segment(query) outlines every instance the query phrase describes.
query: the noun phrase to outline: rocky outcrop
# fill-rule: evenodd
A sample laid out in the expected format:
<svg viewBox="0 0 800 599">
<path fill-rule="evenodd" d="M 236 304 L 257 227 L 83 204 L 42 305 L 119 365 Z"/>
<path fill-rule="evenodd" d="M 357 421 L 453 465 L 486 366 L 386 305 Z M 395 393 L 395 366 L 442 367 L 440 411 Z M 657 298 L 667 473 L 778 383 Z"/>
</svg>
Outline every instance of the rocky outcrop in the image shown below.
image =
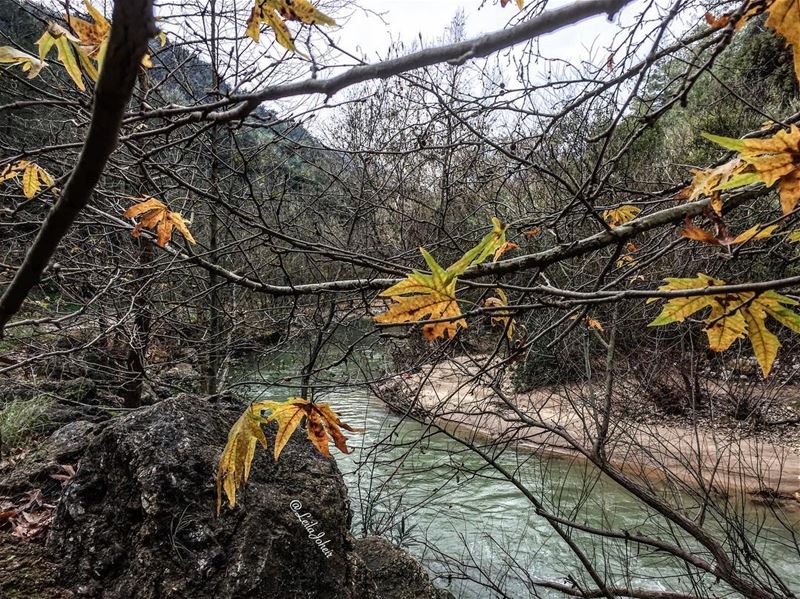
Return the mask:
<svg viewBox="0 0 800 599">
<path fill-rule="evenodd" d="M 60 491 L 60 482 L 52 476 L 64 474 L 63 466 L 71 466 L 76 463 L 97 431 L 98 425 L 84 420 L 78 420 L 62 427 L 52 433 L 49 438 L 34 449 L 12 467 L 0 462 L 0 496 L 12 497 L 36 490 L 42 491 L 45 497 L 55 499 Z"/>
<path fill-rule="evenodd" d="M 100 426 L 88 439 L 77 473 L 64 488 L 47 540 L 48 551 L 61 563 L 60 585 L 79 597 L 118 598 L 313 598 L 392 599 L 441 597 L 418 562 L 380 539 L 354 540 L 349 532 L 351 515 L 346 488 L 334 460 L 324 458 L 300 435 L 293 436 L 276 463 L 268 452 L 258 451 L 249 481 L 239 495 L 239 505 L 216 516 L 215 467 L 229 429 L 242 410 L 242 403 L 230 398 L 200 399 L 184 395 L 141 409 Z"/>
<path fill-rule="evenodd" d="M 426 572 L 418 561 L 405 552 L 395 547 L 385 539 L 380 537 L 369 537 L 355 540 L 355 552 L 368 567 L 371 577 L 376 585 L 376 596 L 388 599 L 448 599 L 454 597 L 448 591 L 437 589 L 432 585 Z"/>
</svg>

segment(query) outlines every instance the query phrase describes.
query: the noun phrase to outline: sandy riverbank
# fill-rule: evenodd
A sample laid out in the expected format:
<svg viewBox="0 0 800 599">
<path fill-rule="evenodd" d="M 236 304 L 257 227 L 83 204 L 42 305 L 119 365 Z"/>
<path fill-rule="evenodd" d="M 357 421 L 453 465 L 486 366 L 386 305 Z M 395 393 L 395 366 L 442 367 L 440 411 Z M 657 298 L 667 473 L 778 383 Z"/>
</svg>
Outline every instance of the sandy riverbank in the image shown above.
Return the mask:
<svg viewBox="0 0 800 599">
<path fill-rule="evenodd" d="M 408 411 L 418 418 L 457 432 L 459 436 L 480 442 L 486 441 L 512 443 L 516 448 L 569 458 L 580 458 L 580 454 L 565 436 L 589 448 L 597 436 L 599 410 L 594 407 L 588 389 L 575 386 L 556 389 L 544 388 L 527 393 L 512 393 L 503 385 L 505 402 L 492 388 L 487 376 L 477 376 L 480 367 L 463 357 L 424 367 L 418 373 L 398 378 L 382 390 L 383 399 L 398 412 Z M 674 484 L 682 484 L 722 494 L 743 492 L 755 499 L 781 497 L 789 508 L 800 509 L 800 448 L 743 434 L 701 426 L 689 427 L 659 423 L 650 424 L 628 419 L 614 419 L 609 429 L 607 451 L 610 461 L 629 473 Z M 602 388 L 595 391 L 602 396 Z"/>
</svg>

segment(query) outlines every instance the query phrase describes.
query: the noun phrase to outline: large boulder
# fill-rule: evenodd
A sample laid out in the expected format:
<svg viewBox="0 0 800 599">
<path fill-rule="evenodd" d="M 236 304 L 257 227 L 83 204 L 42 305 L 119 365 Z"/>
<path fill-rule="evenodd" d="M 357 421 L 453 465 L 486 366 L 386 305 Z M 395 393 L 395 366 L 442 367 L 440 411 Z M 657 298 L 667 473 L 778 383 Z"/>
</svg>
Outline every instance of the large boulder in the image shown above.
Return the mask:
<svg viewBox="0 0 800 599">
<path fill-rule="evenodd" d="M 199 399 L 181 395 L 109 422 L 91 439 L 81 459 L 78 471 L 64 490 L 46 544 L 63 565 L 63 585 L 80 596 L 110 598 L 314 598 L 393 599 L 412 595 L 392 593 L 382 577 L 400 581 L 406 572 L 420 593 L 414 597 L 437 597 L 437 593 L 416 561 L 397 560 L 394 571 L 388 566 L 374 572 L 349 533 L 351 514 L 345 485 L 334 460 L 324 458 L 301 434 L 294 434 L 276 463 L 270 453 L 258 450 L 249 481 L 237 497 L 239 505 L 233 511 L 224 505 L 220 517 L 216 515 L 215 467 L 230 427 L 243 410 L 242 403 L 230 398 Z"/>
</svg>

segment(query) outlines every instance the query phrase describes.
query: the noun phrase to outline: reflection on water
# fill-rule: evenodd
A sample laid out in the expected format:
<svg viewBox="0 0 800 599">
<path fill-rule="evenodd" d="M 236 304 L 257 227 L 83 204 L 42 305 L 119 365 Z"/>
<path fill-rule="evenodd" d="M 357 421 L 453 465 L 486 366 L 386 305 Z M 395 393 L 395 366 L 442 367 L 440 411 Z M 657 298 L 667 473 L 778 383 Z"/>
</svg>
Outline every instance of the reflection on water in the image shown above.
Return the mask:
<svg viewBox="0 0 800 599">
<path fill-rule="evenodd" d="M 368 432 L 348 434 L 352 455 L 334 454 L 347 482 L 354 514 L 353 531 L 354 535 L 383 534 L 415 554 L 437 576 L 436 585 L 449 588 L 458 598 L 513 597 L 564 597 L 555 591 L 532 591 L 531 580 L 585 581 L 573 552 L 519 490 L 456 440 L 392 413 L 363 387 L 344 388 L 327 391 L 323 400 L 333 405 L 344 421 Z M 507 449 L 495 459 L 549 507 L 588 525 L 610 529 L 642 532 L 668 540 L 674 537 L 662 519 L 644 510 L 639 502 L 611 482 L 602 481 L 584 465 Z M 572 533 L 601 573 L 613 573 L 615 583 L 663 590 L 692 592 L 690 580 L 674 559 L 633 544 Z M 768 563 L 796 592 L 800 592 L 799 554 L 790 534 L 763 508 L 745 507 L 750 526 L 760 528 L 758 546 Z M 286 398 L 286 390 L 254 383 L 246 387 L 253 398 Z M 711 580 L 696 580 L 698 596 L 729 593 L 727 589 Z M 280 380 L 280 371 L 259 369 L 244 376 L 249 382 L 261 376 L 265 380 Z M 492 591 L 476 581 L 497 585 Z M 699 550 L 691 542 L 685 548 Z"/>
</svg>

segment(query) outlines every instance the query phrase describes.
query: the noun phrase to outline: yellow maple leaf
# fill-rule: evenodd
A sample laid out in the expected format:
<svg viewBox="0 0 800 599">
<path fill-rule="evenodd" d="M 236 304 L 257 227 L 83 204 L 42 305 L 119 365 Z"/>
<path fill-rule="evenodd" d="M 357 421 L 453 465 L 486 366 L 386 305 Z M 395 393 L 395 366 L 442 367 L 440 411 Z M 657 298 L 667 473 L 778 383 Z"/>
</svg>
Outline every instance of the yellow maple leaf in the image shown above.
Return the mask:
<svg viewBox="0 0 800 599">
<path fill-rule="evenodd" d="M 505 330 L 507 339 L 512 340 L 515 326 L 515 322 L 511 317 L 511 312 L 504 310 L 492 310 L 490 320 L 492 324 L 502 327 Z M 502 288 L 495 288 L 496 297 L 487 298 L 484 302 L 484 306 L 491 308 L 500 308 L 508 306 L 508 298 L 505 292 Z"/>
<path fill-rule="evenodd" d="M 458 277 L 469 267 L 482 262 L 489 256 L 494 254 L 506 243 L 505 236 L 506 227 L 496 218 L 492 218 L 493 230 L 458 260 L 445 270 L 437 262 L 424 248 L 419 248 L 432 274 L 414 271 L 404 280 L 381 292 L 380 296 L 391 298 L 394 303 L 386 312 L 375 317 L 375 321 L 382 324 L 417 323 L 425 319 L 433 320 L 448 319 L 442 322 L 425 323 L 422 328 L 423 336 L 430 341 L 442 337 L 454 337 L 459 327 L 467 328 L 467 322 L 461 317 L 461 311 L 456 299 L 456 286 Z"/>
<path fill-rule="evenodd" d="M 346 444 L 347 439 L 339 429 L 343 428 L 351 432 L 362 432 L 361 429 L 355 429 L 343 422 L 328 404 L 314 403 L 305 399 L 294 397 L 288 399 L 284 402 L 264 402 L 267 408 L 272 411 L 267 421 L 275 421 L 279 424 L 274 449 L 274 457 L 276 461 L 291 436 L 304 418 L 306 421 L 307 437 L 316 448 L 324 455 L 330 458 L 329 443 L 329 435 L 333 440 L 336 447 L 343 453 L 351 453 Z"/>
<path fill-rule="evenodd" d="M 384 291 L 379 295 L 391 298 L 395 303 L 385 312 L 373 318 L 376 322 L 385 324 L 418 322 L 427 318 L 432 320 L 449 319 L 449 321 L 430 323 L 423 325 L 422 330 L 423 336 L 429 341 L 442 337 L 454 337 L 459 327 L 467 328 L 467 322 L 461 317 L 461 312 L 455 296 L 457 279 L 453 277 L 448 279 L 447 274 L 424 249 L 419 248 L 433 273 L 429 275 L 415 271 L 404 280 Z"/>
<path fill-rule="evenodd" d="M 80 49 L 80 40 L 74 36 L 61 26 L 54 22 L 49 22 L 47 29 L 36 43 L 39 48 L 39 59 L 44 60 L 54 46 L 57 51 L 57 58 L 80 90 L 85 91 L 85 86 L 82 79 L 81 71 L 76 54 L 77 53 L 83 63 L 88 59 Z"/>
<path fill-rule="evenodd" d="M 800 332 L 800 315 L 786 306 L 798 305 L 796 301 L 771 290 L 758 294 L 751 292 L 733 293 L 671 298 L 664 304 L 660 315 L 647 326 L 659 326 L 682 321 L 703 309 L 710 308 L 710 312 L 704 320 L 710 349 L 717 352 L 725 351 L 737 340 L 747 336 L 764 377 L 768 376 L 775 361 L 780 343 L 777 337 L 766 328 L 766 317 L 769 316 L 796 333 Z M 669 278 L 658 290 L 667 291 L 698 289 L 724 285 L 724 281 L 700 273 L 694 278 Z M 648 302 L 658 300 L 652 297 Z"/>
<path fill-rule="evenodd" d="M 21 65 L 23 72 L 28 72 L 28 79 L 33 79 L 39 74 L 41 70 L 46 64 L 44 60 L 12 47 L 8 46 L 0 46 L 0 64 Z"/>
<path fill-rule="evenodd" d="M 187 223 L 179 213 L 170 211 L 161 201 L 151 197 L 144 197 L 142 201 L 129 208 L 123 213 L 123 217 L 128 218 L 141 217 L 132 232 L 132 237 L 138 237 L 143 229 L 153 229 L 156 233 L 158 245 L 163 248 L 170 241 L 174 227 L 187 240 L 192 244 L 196 243 L 188 228 Z"/>
<path fill-rule="evenodd" d="M 65 14 L 64 18 L 74 33 L 74 35 L 54 22 L 48 22 L 48 28 L 38 41 L 40 60 L 44 59 L 54 46 L 57 50 L 58 58 L 81 91 L 85 90 L 80 67 L 91 80 L 97 81 L 107 48 L 111 30 L 111 23 L 88 0 L 84 0 L 84 4 L 93 23 L 70 14 Z M 152 62 L 148 51 L 143 58 L 141 63 L 143 67 L 152 67 Z"/>
<path fill-rule="evenodd" d="M 800 201 L 800 147 L 800 128 L 793 124 L 788 130 L 781 130 L 770 138 L 736 139 L 703 133 L 705 137 L 723 147 L 738 152 L 741 159 L 748 165 L 748 169 L 732 177 L 726 182 L 717 186 L 715 190 L 724 190 L 754 183 L 761 182 L 770 187 L 777 182 L 783 214 L 791 213 Z"/>
<path fill-rule="evenodd" d="M 217 514 L 220 514 L 223 489 L 231 508 L 235 506 L 236 500 L 236 490 L 243 485 L 249 477 L 250 469 L 255 452 L 257 442 L 261 443 L 262 447 L 267 448 L 267 440 L 261 427 L 267 420 L 260 415 L 262 411 L 268 408 L 267 404 L 273 402 L 258 402 L 250 405 L 232 427 L 229 432 L 227 443 L 220 458 L 217 473 Z"/>
<path fill-rule="evenodd" d="M 760 224 L 757 224 L 738 235 L 730 241 L 730 245 L 742 244 L 751 241 L 760 241 L 772 237 L 772 236 L 779 225 L 771 225 L 762 228 Z"/>
<path fill-rule="evenodd" d="M 16 179 L 21 176 L 21 183 L 23 194 L 27 199 L 31 199 L 41 192 L 43 186 L 48 189 L 53 188 L 54 181 L 51 175 L 43 168 L 36 163 L 24 160 L 20 160 L 10 165 L 7 165 L 0 173 L 0 183 L 9 180 Z"/>
<path fill-rule="evenodd" d="M 605 210 L 603 213 L 603 217 L 608 223 L 611 229 L 624 224 L 634 219 L 641 211 L 641 209 L 633 205 L 623 205 L 615 209 Z"/>
<path fill-rule="evenodd" d="M 268 24 L 272 29 L 279 44 L 290 51 L 297 52 L 292 36 L 285 24 L 285 20 L 297 21 L 307 24 L 336 25 L 335 21 L 317 9 L 307 0 L 256 0 L 247 22 L 246 35 L 258 43 L 260 37 L 260 28 L 262 23 Z"/>
</svg>

